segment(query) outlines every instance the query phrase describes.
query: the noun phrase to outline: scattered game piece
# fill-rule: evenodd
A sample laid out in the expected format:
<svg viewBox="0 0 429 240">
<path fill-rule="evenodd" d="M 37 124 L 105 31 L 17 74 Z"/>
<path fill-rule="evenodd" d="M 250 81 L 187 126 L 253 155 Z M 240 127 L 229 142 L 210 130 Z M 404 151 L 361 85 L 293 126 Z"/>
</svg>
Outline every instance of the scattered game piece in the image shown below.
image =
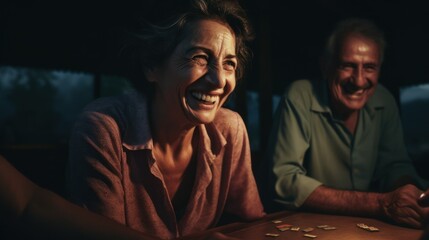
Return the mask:
<svg viewBox="0 0 429 240">
<path fill-rule="evenodd" d="M 308 234 L 304 234 L 304 237 L 312 238 L 316 238 L 317 236 L 316 235 Z"/>
<path fill-rule="evenodd" d="M 308 233 L 306 232 L 310 232 L 314 230 L 315 229 L 311 227 L 307 227 L 307 228 L 302 229 L 302 231 Z"/>
<path fill-rule="evenodd" d="M 365 229 L 365 230 L 369 228 L 369 226 L 365 224 L 361 223 L 359 223 L 356 225 L 360 228 Z"/>
<path fill-rule="evenodd" d="M 273 220 L 272 222 L 276 224 L 283 222 L 280 220 Z"/>
<path fill-rule="evenodd" d="M 278 225 L 275 227 L 279 229 L 280 228 L 291 227 L 294 225 L 288 224 L 280 224 L 282 225 Z"/>
<path fill-rule="evenodd" d="M 320 228 L 322 229 L 330 226 L 327 225 L 318 225 L 317 228 Z"/>
<path fill-rule="evenodd" d="M 361 223 L 358 223 L 357 226 L 358 227 L 365 230 L 372 232 L 378 232 L 379 230 L 379 229 L 373 226 L 369 226 L 365 224 Z"/>
<path fill-rule="evenodd" d="M 278 228 L 278 230 L 283 232 L 284 231 L 290 230 L 290 227 L 285 227 L 283 228 Z"/>
<path fill-rule="evenodd" d="M 336 230 L 336 227 L 330 226 L 326 226 L 328 227 L 324 227 L 323 230 Z"/>
<path fill-rule="evenodd" d="M 273 233 L 266 233 L 265 236 L 272 237 L 277 237 L 281 235 L 274 233 Z"/>
<path fill-rule="evenodd" d="M 375 227 L 371 226 L 366 230 L 373 232 L 375 232 L 379 231 L 379 229 Z"/>
<path fill-rule="evenodd" d="M 290 230 L 293 231 L 299 231 L 300 229 L 300 227 L 291 227 Z"/>
</svg>

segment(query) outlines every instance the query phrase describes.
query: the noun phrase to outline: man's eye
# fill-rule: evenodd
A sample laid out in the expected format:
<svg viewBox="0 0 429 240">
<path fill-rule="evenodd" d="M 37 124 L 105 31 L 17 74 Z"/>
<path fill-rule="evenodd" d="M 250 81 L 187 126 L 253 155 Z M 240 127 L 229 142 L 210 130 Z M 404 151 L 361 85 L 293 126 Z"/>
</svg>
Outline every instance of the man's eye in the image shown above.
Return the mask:
<svg viewBox="0 0 429 240">
<path fill-rule="evenodd" d="M 353 68 L 353 65 L 349 63 L 342 63 L 344 64 L 340 64 L 340 69 L 343 69 L 344 70 Z"/>
<path fill-rule="evenodd" d="M 369 65 L 365 65 L 364 67 L 367 72 L 373 72 L 377 70 L 377 66 L 372 64 L 367 64 Z"/>
<path fill-rule="evenodd" d="M 192 57 L 192 60 L 196 63 L 201 66 L 206 66 L 208 64 L 208 60 L 207 56 L 202 55 L 199 55 Z"/>
</svg>

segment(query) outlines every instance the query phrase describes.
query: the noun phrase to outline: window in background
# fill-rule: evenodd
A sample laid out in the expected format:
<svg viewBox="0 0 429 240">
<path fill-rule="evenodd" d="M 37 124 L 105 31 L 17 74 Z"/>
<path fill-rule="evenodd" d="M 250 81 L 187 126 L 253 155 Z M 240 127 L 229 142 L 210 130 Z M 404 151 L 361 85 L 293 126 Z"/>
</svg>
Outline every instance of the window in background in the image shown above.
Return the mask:
<svg viewBox="0 0 429 240">
<path fill-rule="evenodd" d="M 401 114 L 403 125 L 405 142 L 411 158 L 416 162 L 424 161 L 429 161 L 429 130 L 428 126 L 429 120 L 429 83 L 420 85 L 402 87 L 400 90 L 400 96 Z"/>
<path fill-rule="evenodd" d="M 259 106 L 260 101 L 259 100 L 259 96 L 258 92 L 252 91 L 247 92 L 247 110 L 248 114 L 246 124 L 249 136 L 249 139 L 252 151 L 259 151 L 262 147 L 260 141 L 260 131 Z M 273 95 L 272 102 L 273 116 L 280 100 L 280 95 Z M 265 131 L 272 131 L 269 127 Z"/>
<path fill-rule="evenodd" d="M 52 71 L 5 66 L 0 66 L 0 145 L 21 145 L 44 144 L 63 144 L 67 143 L 71 129 L 76 117 L 85 105 L 93 99 L 93 75 L 84 73 L 80 73 L 59 71 Z"/>
<path fill-rule="evenodd" d="M 101 78 L 101 85 L 100 96 L 103 97 L 107 96 L 118 95 L 128 91 L 133 88 L 130 82 L 125 78 L 120 76 L 102 75 Z"/>
</svg>

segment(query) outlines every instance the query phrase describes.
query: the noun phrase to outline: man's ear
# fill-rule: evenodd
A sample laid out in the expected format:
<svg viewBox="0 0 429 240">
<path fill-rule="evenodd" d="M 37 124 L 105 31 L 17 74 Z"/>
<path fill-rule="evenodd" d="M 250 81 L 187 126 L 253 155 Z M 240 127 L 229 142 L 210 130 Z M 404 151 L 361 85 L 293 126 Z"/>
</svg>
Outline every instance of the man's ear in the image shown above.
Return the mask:
<svg viewBox="0 0 429 240">
<path fill-rule="evenodd" d="M 337 62 L 331 59 L 323 58 L 319 58 L 319 63 L 323 79 L 327 80 L 331 78 L 332 78 L 335 73 L 336 69 L 336 64 L 338 64 Z"/>
</svg>

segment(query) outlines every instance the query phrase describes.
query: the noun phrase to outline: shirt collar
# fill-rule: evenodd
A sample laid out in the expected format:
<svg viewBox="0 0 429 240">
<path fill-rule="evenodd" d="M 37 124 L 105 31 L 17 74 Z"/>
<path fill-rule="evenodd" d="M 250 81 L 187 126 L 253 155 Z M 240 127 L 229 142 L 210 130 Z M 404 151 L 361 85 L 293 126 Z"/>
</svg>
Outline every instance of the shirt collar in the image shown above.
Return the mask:
<svg viewBox="0 0 429 240">
<path fill-rule="evenodd" d="M 125 133 L 123 142 L 123 146 L 129 150 L 145 150 L 143 149 L 152 150 L 153 148 L 153 139 L 151 135 L 151 131 L 148 117 L 149 115 L 148 101 L 144 95 L 136 91 L 133 91 L 125 95 L 127 107 L 125 121 L 127 121 Z M 208 156 L 210 159 L 214 159 L 215 156 L 219 154 L 226 143 L 226 140 L 220 131 L 216 127 L 214 123 L 211 123 L 206 125 L 202 124 L 198 126 L 200 142 L 202 148 L 203 154 Z"/>
</svg>

